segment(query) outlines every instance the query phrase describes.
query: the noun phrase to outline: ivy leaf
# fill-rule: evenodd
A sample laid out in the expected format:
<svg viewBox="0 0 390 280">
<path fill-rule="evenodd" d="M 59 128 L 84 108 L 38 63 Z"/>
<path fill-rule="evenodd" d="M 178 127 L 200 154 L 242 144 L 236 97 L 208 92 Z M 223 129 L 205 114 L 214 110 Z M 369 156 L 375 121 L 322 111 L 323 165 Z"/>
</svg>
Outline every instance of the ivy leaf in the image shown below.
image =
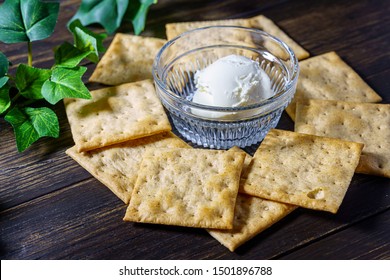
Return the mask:
<svg viewBox="0 0 390 280">
<path fill-rule="evenodd" d="M 1 52 L 0 53 L 0 88 L 1 88 L 7 83 L 8 79 L 8 77 L 4 76 L 8 73 L 9 63 L 9 62 L 6 56 Z"/>
<path fill-rule="evenodd" d="M 157 0 L 140 0 L 136 1 L 131 1 L 129 4 L 126 14 L 126 19 L 130 19 L 133 25 L 134 31 L 135 34 L 138 35 L 144 30 L 146 21 L 146 17 L 150 6 L 157 3 Z"/>
<path fill-rule="evenodd" d="M 14 43 L 39 40 L 47 38 L 53 33 L 58 16 L 59 8 L 59 3 L 37 0 L 6 0 L 0 7 L 0 41 L 7 43 Z"/>
<path fill-rule="evenodd" d="M 84 51 L 80 50 L 71 44 L 67 42 L 65 42 L 57 48 L 55 50 L 55 62 L 56 66 L 61 67 L 73 68 L 77 66 L 81 61 L 89 55 L 93 53 L 92 51 Z"/>
<path fill-rule="evenodd" d="M 46 136 L 55 137 L 56 139 L 59 135 L 59 124 L 58 119 L 55 113 L 50 109 L 45 107 L 39 108 L 29 108 L 31 107 L 19 108 L 15 107 L 6 114 L 5 120 L 11 124 L 14 130 L 18 151 L 21 152 L 28 148 L 29 146 L 40 138 Z"/>
<path fill-rule="evenodd" d="M 0 53 L 0 77 L 1 77 L 8 73 L 9 66 L 9 62 L 6 56 L 1 52 Z"/>
<path fill-rule="evenodd" d="M 54 104 L 60 100 L 64 98 L 77 98 L 90 99 L 91 95 L 90 93 L 82 81 L 81 78 L 88 68 L 84 67 L 66 68 L 61 67 L 57 67 L 52 70 L 51 78 L 43 84 L 42 91 L 42 95 L 49 103 Z"/>
<path fill-rule="evenodd" d="M 1 77 L 0 80 L 0 88 L 1 88 L 6 84 L 9 79 L 10 78 L 3 76 L 5 77 Z"/>
<path fill-rule="evenodd" d="M 43 97 L 41 91 L 43 85 L 45 81 L 49 79 L 51 75 L 51 70 L 35 68 L 24 64 L 19 64 L 16 73 L 15 80 L 15 84 L 19 91 L 24 97 L 32 99 L 42 99 Z"/>
<path fill-rule="evenodd" d="M 8 84 L 4 85 L 0 89 L 0 114 L 4 113 L 10 106 L 11 104 L 10 95 L 9 97 L 9 92 L 10 88 Z"/>
<path fill-rule="evenodd" d="M 94 23 L 98 23 L 103 26 L 106 31 L 110 34 L 114 33 L 121 23 L 129 3 L 129 0 L 83 0 L 77 12 L 70 21 L 71 22 L 75 20 L 75 19 L 79 19 L 84 26 L 86 26 Z"/>
<path fill-rule="evenodd" d="M 102 43 L 107 36 L 106 34 L 97 34 L 92 32 L 83 26 L 79 19 L 73 21 L 69 26 L 70 31 L 73 33 L 74 41 L 74 46 L 78 49 L 84 52 L 89 52 L 87 58 L 93 62 L 97 63 L 99 59 L 99 52 L 106 51 Z"/>
</svg>

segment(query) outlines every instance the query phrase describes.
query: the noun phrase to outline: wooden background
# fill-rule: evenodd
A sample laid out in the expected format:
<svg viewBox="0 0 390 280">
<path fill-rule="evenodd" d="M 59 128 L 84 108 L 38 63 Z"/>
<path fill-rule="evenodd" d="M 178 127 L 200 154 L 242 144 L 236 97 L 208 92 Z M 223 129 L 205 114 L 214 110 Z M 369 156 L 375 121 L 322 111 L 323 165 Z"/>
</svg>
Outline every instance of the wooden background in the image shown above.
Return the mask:
<svg viewBox="0 0 390 280">
<path fill-rule="evenodd" d="M 390 179 L 363 175 L 355 175 L 338 215 L 299 208 L 283 220 L 245 244 L 232 253 L 201 229 L 127 223 L 122 221 L 126 208 L 120 200 L 63 152 L 74 144 L 73 142 L 62 102 L 54 107 L 60 118 L 61 136 L 57 139 L 41 139 L 23 153 L 17 153 L 12 127 L 1 118 L 0 125 L 0 259 L 390 259 Z M 234 0 L 214 1 L 160 0 L 149 12 L 146 30 L 142 35 L 164 38 L 164 25 L 169 22 L 223 19 L 248 17 L 263 14 L 271 19 L 314 56 L 330 51 L 335 51 L 362 76 L 365 81 L 384 98 L 383 103 L 390 103 L 390 1 L 308 1 L 250 1 Z M 34 67 L 51 67 L 53 60 L 52 48 L 66 41 L 72 41 L 71 35 L 64 26 L 77 10 L 80 0 L 61 1 L 60 17 L 53 36 L 45 40 L 33 43 Z M 6 45 L 0 43 L 0 49 L 14 65 L 26 62 L 26 44 Z M 284 129 L 293 129 L 291 120 L 284 113 L 278 127 Z M 85 81 L 93 71 L 95 64 L 86 64 L 88 68 Z M 125 25 L 118 31 L 132 33 L 131 25 Z M 107 47 L 113 37 L 108 37 L 104 42 Z M 86 84 L 91 90 L 99 86 L 92 84 Z"/>
</svg>

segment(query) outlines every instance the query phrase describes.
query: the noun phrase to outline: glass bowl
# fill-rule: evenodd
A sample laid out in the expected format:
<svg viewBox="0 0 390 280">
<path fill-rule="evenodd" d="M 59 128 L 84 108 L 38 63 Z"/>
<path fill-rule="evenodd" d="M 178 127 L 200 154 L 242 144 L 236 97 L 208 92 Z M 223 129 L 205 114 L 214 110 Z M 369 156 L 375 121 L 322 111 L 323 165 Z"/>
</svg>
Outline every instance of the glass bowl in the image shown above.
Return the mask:
<svg viewBox="0 0 390 280">
<path fill-rule="evenodd" d="M 298 60 L 292 50 L 281 40 L 262 31 L 257 29 L 233 26 L 209 26 L 188 31 L 169 41 L 161 48 L 156 57 L 153 66 L 153 75 L 157 93 L 163 105 L 170 114 L 173 124 L 179 133 L 186 139 L 200 146 L 218 149 L 227 149 L 233 146 L 245 147 L 260 142 L 271 128 L 275 128 L 283 111 L 291 101 L 295 93 L 299 70 Z M 196 86 L 194 80 L 195 72 L 206 67 L 218 59 L 231 54 L 246 56 L 257 62 L 270 78 L 273 96 L 269 98 L 244 107 L 223 107 L 202 105 L 192 101 Z"/>
</svg>

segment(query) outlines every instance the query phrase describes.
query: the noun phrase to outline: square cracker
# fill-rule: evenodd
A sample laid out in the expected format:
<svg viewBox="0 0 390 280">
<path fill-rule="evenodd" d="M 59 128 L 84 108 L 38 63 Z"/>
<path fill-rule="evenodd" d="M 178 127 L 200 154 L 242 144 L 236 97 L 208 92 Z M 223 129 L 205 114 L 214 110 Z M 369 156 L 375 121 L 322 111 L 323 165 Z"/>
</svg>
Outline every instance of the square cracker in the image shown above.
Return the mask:
<svg viewBox="0 0 390 280">
<path fill-rule="evenodd" d="M 331 52 L 310 58 L 300 62 L 300 74 L 298 79 L 296 93 L 292 102 L 285 110 L 294 121 L 295 119 L 296 102 L 300 100 L 310 99 L 333 100 L 339 100 L 353 102 L 379 102 L 383 99 L 370 87 L 366 83 L 359 75 L 334 52 Z"/>
<path fill-rule="evenodd" d="M 233 227 L 234 208 L 239 186 L 239 180 L 245 154 L 227 151 L 223 151 L 199 149 L 157 149 L 145 151 L 136 183 L 124 220 L 127 221 L 196 227 L 228 229 Z"/>
<path fill-rule="evenodd" d="M 139 82 L 124 84 L 119 86 L 100 89 L 91 92 L 92 100 L 78 99 L 65 99 L 64 101 L 66 112 L 71 129 L 73 138 L 77 147 L 78 152 L 82 152 L 147 136 L 171 130 L 171 126 L 163 108 L 156 94 L 153 84 L 150 80 L 145 80 Z"/>
<path fill-rule="evenodd" d="M 298 59 L 299 60 L 305 59 L 305 58 L 309 57 L 309 53 L 284 32 L 271 20 L 263 15 L 259 15 L 248 19 L 252 28 L 256 28 L 264 31 L 278 38 L 288 45 L 293 51 Z"/>
<path fill-rule="evenodd" d="M 208 21 L 188 22 L 170 23 L 166 24 L 166 33 L 168 40 L 170 40 L 179 35 L 185 32 L 193 29 L 207 26 L 226 25 L 246 27 L 250 27 L 260 29 L 274 36 L 279 38 L 292 48 L 298 59 L 303 59 L 309 56 L 309 53 L 306 51 L 294 41 L 276 25 L 273 21 L 262 15 L 261 15 L 250 18 L 242 19 L 214 20 Z M 245 41 L 251 40 L 249 38 L 240 38 L 236 36 L 238 40 Z M 231 40 L 231 38 L 226 38 L 226 40 Z M 233 33 L 231 37 L 235 37 Z"/>
<path fill-rule="evenodd" d="M 176 50 L 176 57 L 191 50 L 196 44 L 197 48 L 214 44 L 221 44 L 221 42 L 228 44 L 239 44 L 248 47 L 253 47 L 254 45 L 251 37 L 244 33 L 233 30 L 223 30 L 225 31 L 211 29 L 204 33 L 194 33 L 184 41 L 178 41 L 170 47 Z M 178 35 L 190 30 L 202 27 L 220 25 L 224 26 L 229 25 L 235 26 L 250 27 L 249 21 L 244 19 L 230 19 L 226 20 L 204 21 L 193 22 L 167 23 L 166 25 L 166 34 L 169 41 Z M 254 52 L 235 48 L 215 48 L 211 49 L 209 48 L 202 51 L 202 61 L 199 63 L 207 65 L 221 57 L 233 54 L 250 56 L 254 54 Z M 189 68 L 193 63 L 195 66 L 196 61 L 189 54 L 179 60 L 183 64 L 182 68 Z"/>
<path fill-rule="evenodd" d="M 194 29 L 209 26 L 219 26 L 217 25 L 228 26 L 226 25 L 234 26 L 251 27 L 249 21 L 245 19 L 228 19 L 224 20 L 201 21 L 188 22 L 184 22 L 170 23 L 166 24 L 166 35 L 168 40 L 170 40 L 183 33 Z M 225 38 L 228 39 L 230 38 Z"/>
<path fill-rule="evenodd" d="M 292 205 L 266 200 L 260 198 L 239 193 L 236 202 L 233 229 L 227 230 L 208 229 L 209 234 L 215 238 L 232 252 L 237 248 L 263 231 L 270 227 L 293 211 L 297 207 Z"/>
<path fill-rule="evenodd" d="M 222 244 L 228 248 L 232 252 L 241 245 L 269 227 L 284 217 L 298 207 L 292 205 L 265 200 L 260 198 L 243 194 L 238 194 L 236 202 L 233 226 L 233 229 L 229 230 L 224 230 L 208 229 L 209 233 Z M 246 157 L 242 172 L 243 174 L 249 166 L 252 159 L 251 155 L 246 155 Z M 234 147 L 229 150 L 232 151 L 243 151 L 237 147 Z"/>
<path fill-rule="evenodd" d="M 89 80 L 90 81 L 110 85 L 115 85 L 147 79 L 152 79 L 152 65 L 155 57 L 160 48 L 165 44 L 166 40 L 149 37 L 144 37 L 117 33 L 115 36 L 108 49 L 97 65 Z"/>
<path fill-rule="evenodd" d="M 171 132 L 167 132 L 159 134 L 129 141 L 108 147 L 82 153 L 77 152 L 76 145 L 69 149 L 65 152 L 88 171 L 92 175 L 106 186 L 127 205 L 130 199 L 133 188 L 138 175 L 138 170 L 141 163 L 143 153 L 148 149 L 153 148 L 185 148 L 190 146 Z"/>
<path fill-rule="evenodd" d="M 361 173 L 390 177 L 390 104 L 375 104 L 337 101 L 317 100 L 307 100 L 306 103 L 297 103 L 297 113 L 295 126 L 295 130 L 299 132 L 338 138 L 345 139 L 351 141 L 364 143 L 364 148 L 356 172 Z"/>
<path fill-rule="evenodd" d="M 246 193 L 263 198 L 313 209 L 336 213 L 344 197 L 359 161 L 363 144 L 336 139 L 274 129 L 269 132 L 256 152 L 253 158 L 251 168 L 241 176 L 245 181 L 240 187 L 240 192 Z"/>
</svg>

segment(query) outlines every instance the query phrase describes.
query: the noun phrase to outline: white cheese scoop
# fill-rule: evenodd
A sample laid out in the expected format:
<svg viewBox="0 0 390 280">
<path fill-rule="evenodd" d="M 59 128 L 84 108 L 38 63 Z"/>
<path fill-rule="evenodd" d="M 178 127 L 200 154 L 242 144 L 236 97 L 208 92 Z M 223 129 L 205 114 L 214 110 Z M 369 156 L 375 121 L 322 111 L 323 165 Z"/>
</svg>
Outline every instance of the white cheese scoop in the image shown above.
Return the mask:
<svg viewBox="0 0 390 280">
<path fill-rule="evenodd" d="M 237 107 L 246 106 L 271 97 L 275 94 L 271 89 L 271 81 L 267 74 L 262 70 L 257 62 L 247 57 L 236 55 L 229 55 L 219 59 L 205 68 L 197 71 L 194 76 L 196 88 L 192 101 L 204 105 L 224 107 Z M 226 113 L 210 113 L 203 110 L 194 110 L 196 114 L 214 118 L 223 117 L 227 115 Z"/>
</svg>

